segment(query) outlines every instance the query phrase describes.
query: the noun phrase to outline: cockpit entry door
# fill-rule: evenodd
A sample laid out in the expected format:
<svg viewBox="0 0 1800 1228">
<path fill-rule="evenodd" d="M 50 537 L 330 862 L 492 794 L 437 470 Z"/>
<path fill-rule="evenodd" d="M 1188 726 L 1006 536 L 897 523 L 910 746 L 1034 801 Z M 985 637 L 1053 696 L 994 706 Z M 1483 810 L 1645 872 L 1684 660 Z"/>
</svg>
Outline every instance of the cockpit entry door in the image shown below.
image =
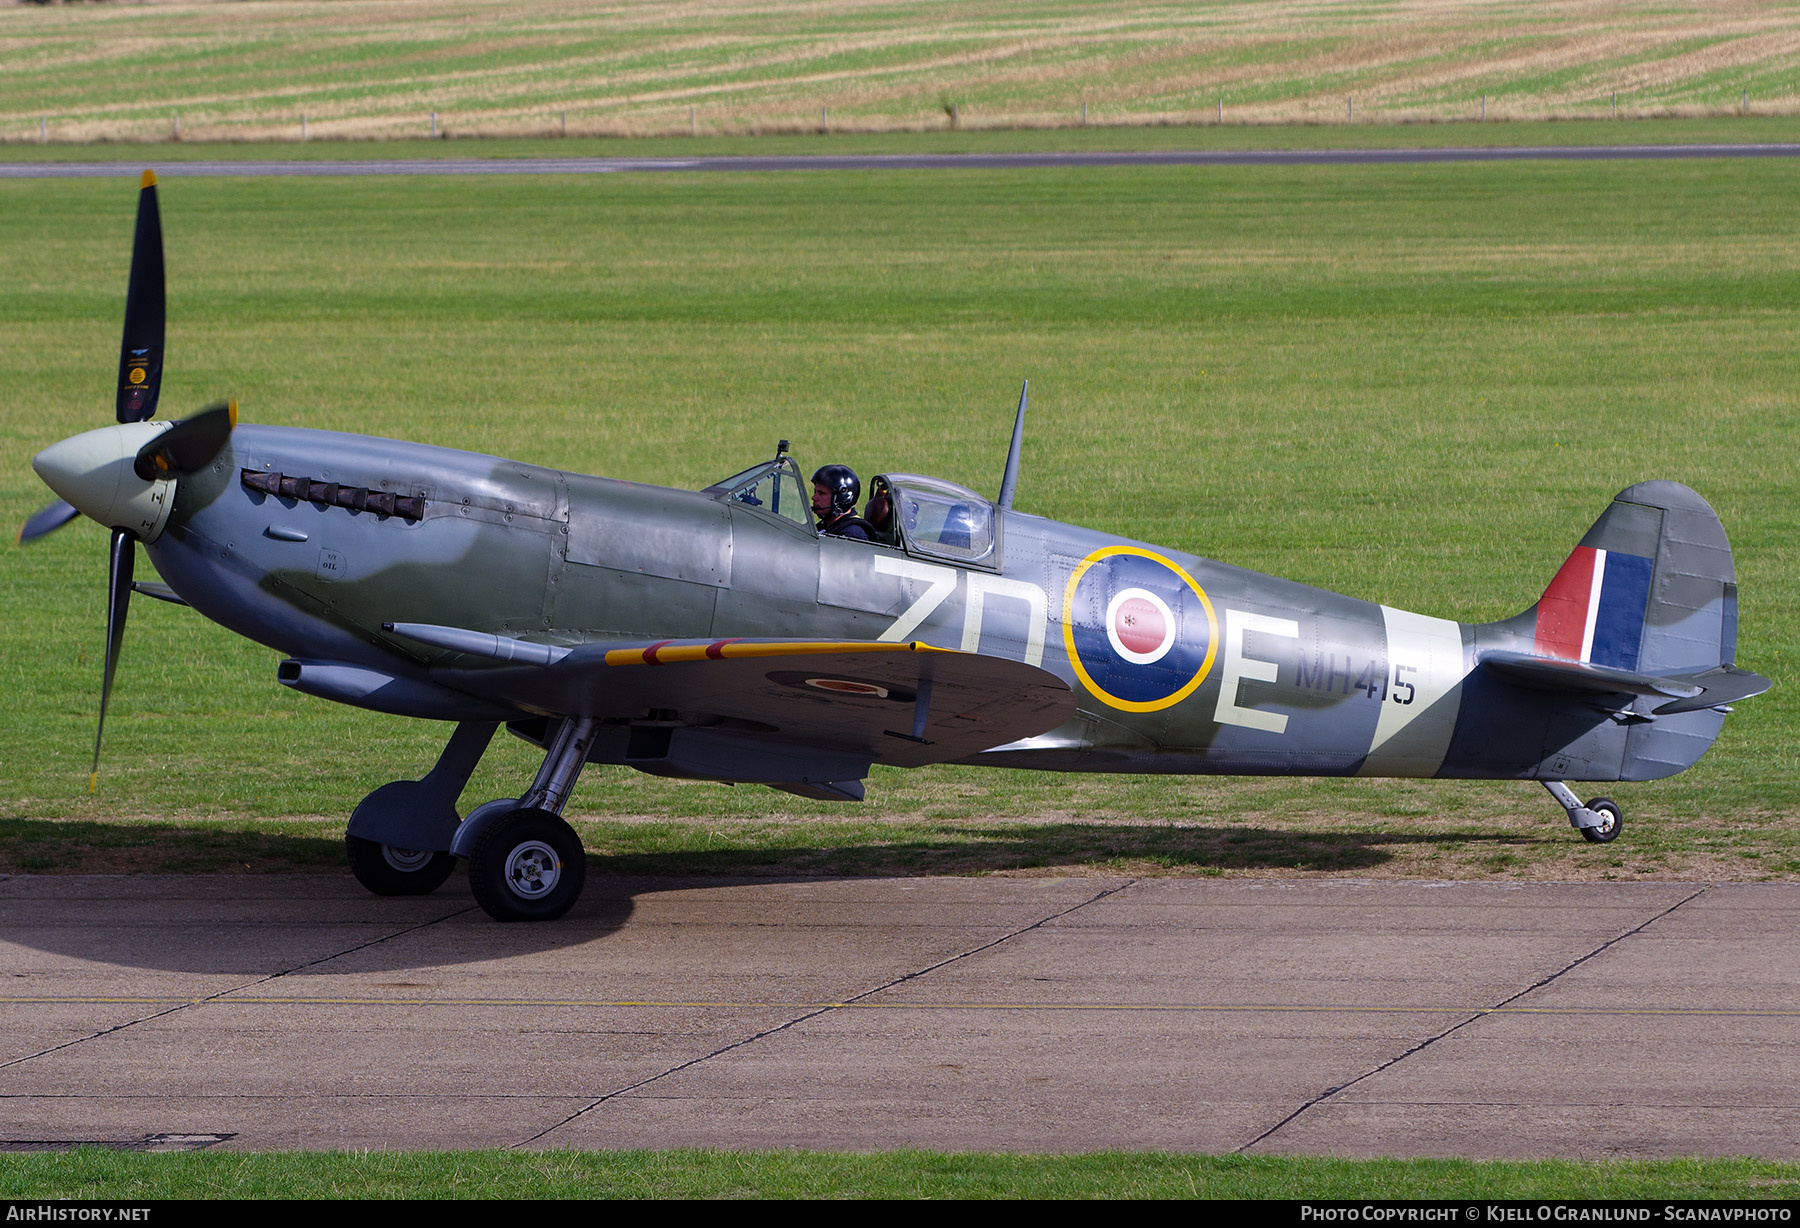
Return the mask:
<svg viewBox="0 0 1800 1228">
<path fill-rule="evenodd" d="M 887 492 L 893 503 L 893 529 L 902 548 L 910 555 L 954 563 L 960 566 L 999 571 L 1002 557 L 1000 528 L 993 504 L 969 488 L 939 479 L 907 474 L 878 475 L 870 486 L 873 493 Z"/>
</svg>

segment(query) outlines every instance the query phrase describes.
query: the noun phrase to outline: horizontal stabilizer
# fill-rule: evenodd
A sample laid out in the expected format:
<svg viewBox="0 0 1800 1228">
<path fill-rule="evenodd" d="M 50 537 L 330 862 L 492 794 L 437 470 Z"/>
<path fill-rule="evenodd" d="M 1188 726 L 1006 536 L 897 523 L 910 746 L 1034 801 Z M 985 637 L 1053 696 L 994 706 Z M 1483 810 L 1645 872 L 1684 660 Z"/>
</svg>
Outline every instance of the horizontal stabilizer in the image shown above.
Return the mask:
<svg viewBox="0 0 1800 1228">
<path fill-rule="evenodd" d="M 1722 706 L 1763 693 L 1773 685 L 1770 680 L 1731 665 L 1723 665 L 1704 671 L 1664 676 L 1653 676 L 1574 660 L 1541 657 L 1515 652 L 1493 652 L 1482 657 L 1481 665 L 1508 680 L 1538 689 L 1666 697 L 1671 701 L 1653 709 L 1657 715 L 1670 715 Z"/>
<path fill-rule="evenodd" d="M 1679 699 L 1654 709 L 1656 715 L 1668 715 L 1726 705 L 1761 694 L 1773 687 L 1771 680 L 1753 672 L 1740 669 L 1733 665 L 1722 665 L 1712 670 L 1682 676 L 1681 681 L 1697 684 L 1705 688 L 1699 696 Z"/>
<path fill-rule="evenodd" d="M 1674 678 L 1657 677 L 1572 659 L 1543 657 L 1513 652 L 1492 652 L 1482 658 L 1481 664 L 1511 681 L 1540 689 L 1662 696 L 1684 699 L 1700 695 L 1703 688 Z"/>
</svg>

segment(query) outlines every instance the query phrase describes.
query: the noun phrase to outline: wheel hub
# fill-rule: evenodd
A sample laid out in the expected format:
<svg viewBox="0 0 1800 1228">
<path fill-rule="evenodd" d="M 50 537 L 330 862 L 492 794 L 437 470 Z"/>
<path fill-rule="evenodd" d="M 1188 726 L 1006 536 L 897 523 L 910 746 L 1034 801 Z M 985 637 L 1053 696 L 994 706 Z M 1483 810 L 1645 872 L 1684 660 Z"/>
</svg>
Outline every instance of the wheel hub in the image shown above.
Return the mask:
<svg viewBox="0 0 1800 1228">
<path fill-rule="evenodd" d="M 521 898 L 538 899 L 553 891 L 561 876 L 561 862 L 555 850 L 543 841 L 531 840 L 515 846 L 508 855 L 505 864 L 505 877 L 509 889 Z"/>
<path fill-rule="evenodd" d="M 381 848 L 383 857 L 387 864 L 395 870 L 405 873 L 416 872 L 425 868 L 435 855 L 430 850 L 418 850 L 382 844 Z"/>
</svg>

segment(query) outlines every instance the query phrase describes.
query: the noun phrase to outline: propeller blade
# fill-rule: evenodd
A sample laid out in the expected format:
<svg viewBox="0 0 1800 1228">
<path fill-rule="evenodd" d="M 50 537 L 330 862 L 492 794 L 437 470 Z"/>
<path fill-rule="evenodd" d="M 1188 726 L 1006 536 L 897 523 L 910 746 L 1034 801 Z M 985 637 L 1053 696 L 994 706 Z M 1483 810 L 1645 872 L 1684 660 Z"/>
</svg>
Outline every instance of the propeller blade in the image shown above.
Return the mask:
<svg viewBox="0 0 1800 1228">
<path fill-rule="evenodd" d="M 122 341 L 116 407 L 116 420 L 122 423 L 144 420 L 154 416 L 160 389 L 165 331 L 165 286 L 163 248 L 154 172 L 146 170 L 142 177 Z"/>
<path fill-rule="evenodd" d="M 236 402 L 232 400 L 211 407 L 192 417 L 178 421 L 144 445 L 136 455 L 133 468 L 138 477 L 147 481 L 158 478 L 187 476 L 209 465 L 224 447 L 237 420 Z"/>
<path fill-rule="evenodd" d="M 107 640 L 102 690 L 92 772 L 90 778 L 90 793 L 97 791 L 97 773 L 106 712 L 122 643 L 131 592 L 135 557 L 136 535 L 127 530 L 115 529 L 112 536 L 110 557 Z"/>
<path fill-rule="evenodd" d="M 61 527 L 80 514 L 77 509 L 65 501 L 58 500 L 32 516 L 22 527 L 18 536 L 18 544 L 22 545 L 41 537 Z"/>
</svg>

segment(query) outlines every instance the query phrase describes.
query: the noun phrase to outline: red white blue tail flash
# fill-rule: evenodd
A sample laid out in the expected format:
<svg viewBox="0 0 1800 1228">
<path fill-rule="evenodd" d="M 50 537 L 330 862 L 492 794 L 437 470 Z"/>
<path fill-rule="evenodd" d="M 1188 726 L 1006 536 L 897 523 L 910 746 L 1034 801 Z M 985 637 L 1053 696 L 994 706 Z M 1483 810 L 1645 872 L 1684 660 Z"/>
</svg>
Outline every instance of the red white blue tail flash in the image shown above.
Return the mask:
<svg viewBox="0 0 1800 1228">
<path fill-rule="evenodd" d="M 1625 670 L 1636 670 L 1654 564 L 1652 559 L 1579 545 L 1559 570 L 1537 606 L 1535 648 L 1539 653 Z"/>
</svg>

